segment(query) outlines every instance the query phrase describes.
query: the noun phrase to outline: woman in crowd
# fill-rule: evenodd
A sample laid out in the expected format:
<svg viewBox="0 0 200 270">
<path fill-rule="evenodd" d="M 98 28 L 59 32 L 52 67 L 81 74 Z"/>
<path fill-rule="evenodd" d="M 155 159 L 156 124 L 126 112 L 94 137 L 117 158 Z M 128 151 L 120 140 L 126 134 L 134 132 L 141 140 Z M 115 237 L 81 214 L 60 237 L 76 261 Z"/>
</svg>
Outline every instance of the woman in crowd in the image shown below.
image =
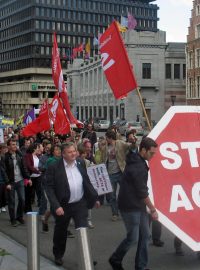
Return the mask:
<svg viewBox="0 0 200 270">
<path fill-rule="evenodd" d="M 30 145 L 25 156 L 24 157 L 25 163 L 30 174 L 30 175 L 32 183 L 31 187 L 30 185 L 25 186 L 25 212 L 33 211 L 32 210 L 32 202 L 36 191 L 36 193 L 38 202 L 38 206 L 40 206 L 41 192 L 41 173 L 38 167 L 39 165 L 39 155 L 41 155 L 40 145 L 36 143 Z"/>
</svg>

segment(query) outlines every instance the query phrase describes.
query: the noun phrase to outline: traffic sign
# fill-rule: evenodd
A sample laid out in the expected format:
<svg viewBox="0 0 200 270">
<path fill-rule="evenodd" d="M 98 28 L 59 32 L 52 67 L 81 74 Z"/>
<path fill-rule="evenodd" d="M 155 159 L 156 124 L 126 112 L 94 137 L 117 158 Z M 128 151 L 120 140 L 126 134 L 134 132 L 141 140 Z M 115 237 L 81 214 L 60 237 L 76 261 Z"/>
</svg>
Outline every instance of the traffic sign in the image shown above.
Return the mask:
<svg viewBox="0 0 200 270">
<path fill-rule="evenodd" d="M 158 150 L 149 163 L 150 169 L 149 186 L 150 196 L 158 211 L 160 222 L 170 230 L 194 251 L 200 251 L 200 164 L 200 107 L 196 106 L 172 106 L 166 113 L 147 137 L 154 139 L 158 144 Z"/>
</svg>

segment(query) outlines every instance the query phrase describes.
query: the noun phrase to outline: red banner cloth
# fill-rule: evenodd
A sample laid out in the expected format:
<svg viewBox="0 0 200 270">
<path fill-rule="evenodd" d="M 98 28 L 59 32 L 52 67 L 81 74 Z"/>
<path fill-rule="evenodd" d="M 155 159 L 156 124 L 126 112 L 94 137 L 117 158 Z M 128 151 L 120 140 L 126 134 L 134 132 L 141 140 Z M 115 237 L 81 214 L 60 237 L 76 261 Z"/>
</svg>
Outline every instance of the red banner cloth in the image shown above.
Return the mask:
<svg viewBox="0 0 200 270">
<path fill-rule="evenodd" d="M 67 92 L 67 91 L 63 77 L 63 74 L 61 66 L 59 52 L 57 43 L 56 39 L 56 35 L 54 32 L 54 39 L 52 55 L 52 75 L 54 83 L 57 89 L 58 89 L 59 95 L 61 97 L 63 104 L 64 107 L 66 111 L 67 117 L 68 118 L 70 123 L 73 124 L 78 124 L 78 122 L 76 118 L 73 115 L 71 111 L 68 97 Z"/>
<path fill-rule="evenodd" d="M 58 96 L 57 94 L 53 99 L 49 109 L 50 117 L 54 125 L 54 130 L 56 134 L 60 134 L 61 135 L 66 134 L 70 132 L 70 125 L 65 113 L 63 109 L 62 105 Z"/>
<path fill-rule="evenodd" d="M 116 99 L 120 99 L 127 95 L 131 91 L 138 87 L 137 86 L 136 80 L 134 76 L 133 70 L 131 65 L 121 36 L 118 29 L 117 23 L 114 21 L 106 31 L 101 35 L 100 40 L 100 51 L 102 59 L 102 65 L 105 75 L 110 86 Z"/>
<path fill-rule="evenodd" d="M 50 124 L 49 113 L 48 104 L 48 100 L 45 100 L 41 107 L 40 112 L 38 118 L 37 118 L 32 122 L 25 127 L 22 132 L 23 134 L 23 136 L 28 137 L 34 135 L 35 135 L 40 132 L 48 130 L 51 128 Z"/>
</svg>

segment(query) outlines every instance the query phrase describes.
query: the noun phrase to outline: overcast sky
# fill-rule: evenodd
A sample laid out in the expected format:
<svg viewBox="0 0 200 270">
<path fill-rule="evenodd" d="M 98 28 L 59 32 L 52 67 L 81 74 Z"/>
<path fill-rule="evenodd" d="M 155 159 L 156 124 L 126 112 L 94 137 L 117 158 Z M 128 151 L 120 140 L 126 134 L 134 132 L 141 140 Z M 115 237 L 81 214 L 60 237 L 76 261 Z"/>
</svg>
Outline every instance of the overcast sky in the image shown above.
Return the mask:
<svg viewBox="0 0 200 270">
<path fill-rule="evenodd" d="M 193 6 L 193 0 L 157 0 L 151 4 L 156 3 L 160 8 L 158 11 L 158 18 L 159 16 L 160 20 L 158 23 L 158 28 L 161 30 L 166 31 L 166 36 L 167 42 L 186 42 L 186 37 L 188 33 L 189 21 L 191 17 L 191 10 Z"/>
</svg>

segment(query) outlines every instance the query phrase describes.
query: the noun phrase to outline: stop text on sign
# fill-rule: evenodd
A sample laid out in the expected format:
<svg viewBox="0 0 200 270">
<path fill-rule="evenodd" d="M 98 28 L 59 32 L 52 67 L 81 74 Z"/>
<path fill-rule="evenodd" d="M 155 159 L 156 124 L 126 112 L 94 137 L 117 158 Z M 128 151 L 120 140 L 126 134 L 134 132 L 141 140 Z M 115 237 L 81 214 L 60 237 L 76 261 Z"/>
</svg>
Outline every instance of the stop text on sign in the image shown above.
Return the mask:
<svg viewBox="0 0 200 270">
<path fill-rule="evenodd" d="M 170 170 L 175 170 L 180 168 L 182 164 L 182 157 L 177 152 L 182 149 L 186 150 L 188 152 L 190 163 L 192 168 L 196 168 L 199 167 L 198 157 L 197 153 L 197 149 L 200 149 L 200 141 L 196 142 L 181 142 L 178 144 L 172 143 L 174 142 L 166 142 L 161 144 L 160 147 L 160 152 L 162 156 L 166 158 L 166 159 L 161 160 L 161 163 L 164 168 Z"/>
</svg>

